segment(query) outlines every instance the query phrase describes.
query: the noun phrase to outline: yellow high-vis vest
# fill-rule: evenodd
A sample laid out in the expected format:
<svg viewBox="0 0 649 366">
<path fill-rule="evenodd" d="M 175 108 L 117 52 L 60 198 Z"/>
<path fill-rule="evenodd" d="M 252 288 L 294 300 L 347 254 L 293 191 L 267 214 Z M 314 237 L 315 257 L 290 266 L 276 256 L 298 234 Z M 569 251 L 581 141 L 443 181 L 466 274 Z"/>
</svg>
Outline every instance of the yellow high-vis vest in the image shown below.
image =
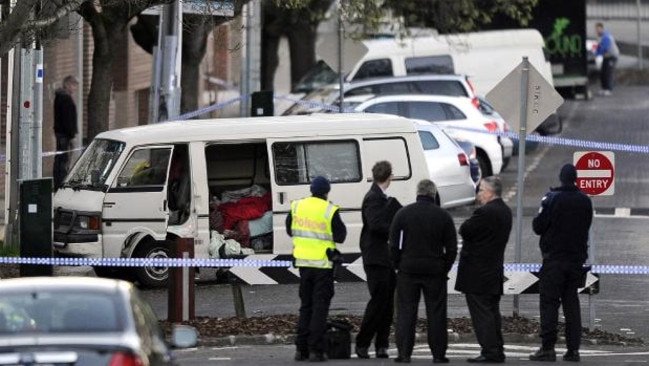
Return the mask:
<svg viewBox="0 0 649 366">
<path fill-rule="evenodd" d="M 323 199 L 315 197 L 308 197 L 303 199 L 291 202 L 291 212 L 292 222 L 291 229 L 294 247 L 293 253 L 296 267 L 308 267 L 328 269 L 333 268 L 333 263 L 327 258 L 327 248 L 335 249 L 335 244 L 333 240 L 332 221 L 332 217 L 339 207 Z"/>
</svg>

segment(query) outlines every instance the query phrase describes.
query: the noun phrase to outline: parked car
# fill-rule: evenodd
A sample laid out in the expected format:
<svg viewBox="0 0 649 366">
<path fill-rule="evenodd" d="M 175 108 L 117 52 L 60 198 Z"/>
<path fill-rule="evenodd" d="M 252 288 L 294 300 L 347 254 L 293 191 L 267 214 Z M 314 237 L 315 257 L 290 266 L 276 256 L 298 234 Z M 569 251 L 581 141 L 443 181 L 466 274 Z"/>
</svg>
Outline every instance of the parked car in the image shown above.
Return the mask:
<svg viewBox="0 0 649 366">
<path fill-rule="evenodd" d="M 477 108 L 479 102 L 469 78 L 464 75 L 444 75 L 434 74 L 432 75 L 420 75 L 393 77 L 372 78 L 349 82 L 343 84 L 345 103 L 349 97 L 372 95 L 417 94 L 425 94 L 455 96 L 470 98 Z M 302 98 L 300 102 L 296 103 L 286 110 L 282 115 L 308 114 L 318 112 L 329 111 L 338 106 L 340 94 L 340 84 L 333 83 L 313 91 Z"/>
<path fill-rule="evenodd" d="M 449 135 L 436 125 L 422 120 L 415 120 L 424 151 L 430 175 L 430 179 L 435 182 L 438 190 L 438 202 L 441 207 L 448 208 L 474 203 L 476 191 L 475 182 L 472 178 L 470 168 L 470 158 L 464 150 Z"/>
<path fill-rule="evenodd" d="M 503 164 L 502 148 L 495 132 L 498 128 L 497 122 L 485 116 L 466 98 L 431 95 L 393 95 L 373 97 L 369 95 L 366 101 L 360 102 L 353 108 L 358 112 L 381 113 L 400 115 L 409 118 L 420 119 L 435 123 L 444 128 L 446 132 L 453 137 L 460 136 L 469 140 L 474 143 L 477 149 L 477 156 L 483 176 L 497 175 L 501 172 Z"/>
<path fill-rule="evenodd" d="M 131 283 L 119 280 L 70 276 L 72 277 L 29 277 L 0 280 L 0 359 L 2 364 L 23 365 L 110 365 L 176 365 L 155 313 Z M 184 346 L 188 347 L 196 345 L 197 336 L 194 331 L 193 339 L 188 339 Z M 175 330 L 172 339 L 178 340 L 177 335 Z"/>
<path fill-rule="evenodd" d="M 479 103 L 478 108 L 485 116 L 494 120 L 498 125 L 498 132 L 509 132 L 511 129 L 509 125 L 504 119 L 484 97 L 478 96 Z M 498 139 L 502 147 L 503 153 L 503 165 L 502 170 L 504 170 L 508 165 L 513 154 L 514 144 L 510 137 L 499 135 Z"/>
<path fill-rule="evenodd" d="M 467 155 L 469 159 L 469 164 L 471 177 L 473 181 L 476 185 L 476 189 L 478 188 L 477 185 L 482 177 L 482 174 L 480 168 L 479 161 L 477 160 L 477 156 L 476 149 L 474 144 L 468 140 L 459 137 L 454 139 L 457 144 L 462 148 Z"/>
</svg>

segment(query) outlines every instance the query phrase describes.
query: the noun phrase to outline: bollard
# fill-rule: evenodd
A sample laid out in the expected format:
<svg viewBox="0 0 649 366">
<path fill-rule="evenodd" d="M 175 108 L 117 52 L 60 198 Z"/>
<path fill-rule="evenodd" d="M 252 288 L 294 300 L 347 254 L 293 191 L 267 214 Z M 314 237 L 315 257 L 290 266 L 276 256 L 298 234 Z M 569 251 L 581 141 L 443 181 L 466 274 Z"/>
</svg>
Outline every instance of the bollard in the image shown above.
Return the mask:
<svg viewBox="0 0 649 366">
<path fill-rule="evenodd" d="M 168 321 L 174 323 L 184 322 L 195 319 L 195 295 L 194 268 L 183 266 L 181 267 L 169 267 L 168 290 Z M 174 244 L 170 251 L 172 258 L 184 258 L 188 259 L 194 257 L 194 242 L 192 238 L 178 238 L 173 242 Z"/>
</svg>

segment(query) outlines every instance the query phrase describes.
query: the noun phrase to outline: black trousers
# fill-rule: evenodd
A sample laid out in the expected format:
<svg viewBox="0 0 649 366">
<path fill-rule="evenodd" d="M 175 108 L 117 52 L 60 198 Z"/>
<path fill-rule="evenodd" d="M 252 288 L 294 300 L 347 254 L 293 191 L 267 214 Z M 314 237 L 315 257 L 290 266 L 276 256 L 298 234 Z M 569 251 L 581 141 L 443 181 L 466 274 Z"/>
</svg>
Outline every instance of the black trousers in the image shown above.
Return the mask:
<svg viewBox="0 0 649 366">
<path fill-rule="evenodd" d="M 473 326 L 478 342 L 481 347 L 481 354 L 488 358 L 498 360 L 505 358 L 504 349 L 504 343 L 502 331 L 502 320 L 499 306 L 501 295 L 485 294 L 473 294 L 467 293 L 465 295 Z"/>
<path fill-rule="evenodd" d="M 356 345 L 362 347 L 369 347 L 373 338 L 375 337 L 375 348 L 388 348 L 389 344 L 390 327 L 393 319 L 394 305 L 394 292 L 396 284 L 396 275 L 393 268 L 381 266 L 364 266 L 370 298 L 365 310 L 359 332 L 356 338 Z"/>
<path fill-rule="evenodd" d="M 600 80 L 602 89 L 612 91 L 614 87 L 614 82 L 615 70 L 617 62 L 617 57 L 607 56 L 609 57 L 604 57 L 602 61 L 602 65 L 600 73 Z"/>
<path fill-rule="evenodd" d="M 404 357 L 411 357 L 415 341 L 415 334 L 418 308 L 421 293 L 423 292 L 426 310 L 427 326 L 427 337 L 430 350 L 435 358 L 444 358 L 448 347 L 447 320 L 447 276 L 431 276 L 408 274 L 400 271 L 397 275 L 397 319 L 396 340 L 399 356 Z"/>
<path fill-rule="evenodd" d="M 320 353 L 324 351 L 324 343 L 323 338 L 327 328 L 327 318 L 331 300 L 334 294 L 334 285 L 333 270 L 329 269 L 323 269 L 302 267 L 299 269 L 300 275 L 300 279 L 299 294 L 301 303 L 297 328 L 297 335 L 295 343 L 298 351 L 306 355 L 310 352 Z"/>
<path fill-rule="evenodd" d="M 53 167 L 53 181 L 54 189 L 58 189 L 62 184 L 67 174 L 69 166 L 69 152 L 65 152 L 63 153 L 59 153 L 55 155 Z M 70 150 L 71 146 L 71 138 L 61 134 L 56 134 L 56 151 L 59 152 L 66 151 Z"/>
<path fill-rule="evenodd" d="M 558 325 L 558 308 L 562 305 L 566 324 L 565 329 L 566 345 L 569 350 L 576 350 L 580 349 L 581 333 L 581 313 L 579 297 L 577 292 L 584 272 L 581 263 L 565 262 L 553 262 L 544 260 L 541 268 L 539 285 L 540 297 L 541 335 L 543 348 L 548 349 L 554 348 L 557 341 Z"/>
</svg>

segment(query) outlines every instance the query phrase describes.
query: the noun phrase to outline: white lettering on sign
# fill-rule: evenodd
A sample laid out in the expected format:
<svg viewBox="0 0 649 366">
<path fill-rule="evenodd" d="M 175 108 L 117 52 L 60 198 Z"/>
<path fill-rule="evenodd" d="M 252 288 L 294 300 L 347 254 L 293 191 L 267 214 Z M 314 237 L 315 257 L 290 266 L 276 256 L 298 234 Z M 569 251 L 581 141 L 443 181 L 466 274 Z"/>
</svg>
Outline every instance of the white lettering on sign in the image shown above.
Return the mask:
<svg viewBox="0 0 649 366">
<path fill-rule="evenodd" d="M 579 181 L 579 188 L 581 189 L 598 188 L 605 188 L 609 185 L 610 179 L 593 179 L 591 180 L 583 180 Z"/>
<path fill-rule="evenodd" d="M 535 85 L 534 87 L 533 102 L 533 106 L 532 111 L 535 115 L 539 113 L 540 102 L 541 96 L 541 86 L 539 85 Z"/>
<path fill-rule="evenodd" d="M 600 166 L 600 160 L 598 159 L 588 159 L 587 166 L 588 164 L 588 168 L 599 168 Z"/>
</svg>

